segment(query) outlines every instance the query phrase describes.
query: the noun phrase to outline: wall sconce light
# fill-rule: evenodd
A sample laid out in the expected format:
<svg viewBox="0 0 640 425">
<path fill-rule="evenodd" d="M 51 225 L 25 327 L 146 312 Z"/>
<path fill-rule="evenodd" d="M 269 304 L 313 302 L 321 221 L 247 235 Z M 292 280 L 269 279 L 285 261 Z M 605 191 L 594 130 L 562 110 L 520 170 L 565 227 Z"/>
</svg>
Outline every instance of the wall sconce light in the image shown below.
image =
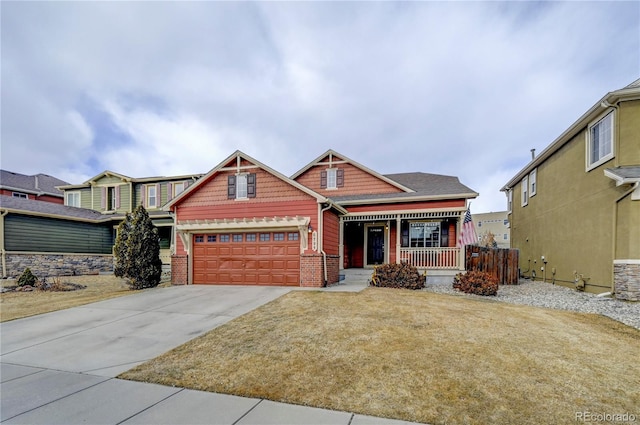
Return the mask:
<svg viewBox="0 0 640 425">
<path fill-rule="evenodd" d="M 308 226 L 308 231 L 309 233 L 313 232 L 313 229 L 310 223 Z"/>
</svg>

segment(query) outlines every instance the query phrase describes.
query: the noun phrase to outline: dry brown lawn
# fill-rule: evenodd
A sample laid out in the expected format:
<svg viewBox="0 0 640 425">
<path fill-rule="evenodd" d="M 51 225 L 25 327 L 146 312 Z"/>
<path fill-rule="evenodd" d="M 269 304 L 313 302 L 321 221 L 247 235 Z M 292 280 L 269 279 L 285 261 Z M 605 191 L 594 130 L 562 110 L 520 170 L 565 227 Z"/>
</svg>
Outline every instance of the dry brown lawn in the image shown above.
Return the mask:
<svg viewBox="0 0 640 425">
<path fill-rule="evenodd" d="M 370 415 L 436 424 L 473 424 L 576 423 L 576 412 L 629 413 L 640 417 L 640 331 L 604 317 L 430 293 L 378 288 L 370 288 L 360 293 L 292 292 L 213 331 L 123 374 L 123 378 L 353 412 Z"/>
<path fill-rule="evenodd" d="M 124 280 L 111 275 L 93 275 L 87 276 L 60 277 L 61 281 L 84 285 L 87 288 L 74 291 L 56 292 L 43 291 L 23 292 L 9 292 L 0 294 L 0 321 L 2 322 L 82 305 L 114 297 L 133 294 Z M 15 285 L 15 280 L 6 280 L 2 282 L 2 286 L 8 286 Z"/>
</svg>

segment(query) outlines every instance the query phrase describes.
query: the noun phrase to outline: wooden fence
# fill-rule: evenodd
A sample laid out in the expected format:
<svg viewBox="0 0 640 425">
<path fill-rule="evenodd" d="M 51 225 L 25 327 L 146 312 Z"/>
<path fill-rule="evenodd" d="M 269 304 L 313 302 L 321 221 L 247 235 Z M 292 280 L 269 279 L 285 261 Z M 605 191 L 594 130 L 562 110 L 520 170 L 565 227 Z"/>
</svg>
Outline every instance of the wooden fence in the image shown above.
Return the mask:
<svg viewBox="0 0 640 425">
<path fill-rule="evenodd" d="M 519 267 L 518 269 L 519 250 L 515 249 L 490 248 L 473 245 L 467 245 L 465 256 L 465 269 L 468 271 L 473 270 L 486 272 L 497 278 L 499 284 L 518 284 L 519 278 Z"/>
</svg>

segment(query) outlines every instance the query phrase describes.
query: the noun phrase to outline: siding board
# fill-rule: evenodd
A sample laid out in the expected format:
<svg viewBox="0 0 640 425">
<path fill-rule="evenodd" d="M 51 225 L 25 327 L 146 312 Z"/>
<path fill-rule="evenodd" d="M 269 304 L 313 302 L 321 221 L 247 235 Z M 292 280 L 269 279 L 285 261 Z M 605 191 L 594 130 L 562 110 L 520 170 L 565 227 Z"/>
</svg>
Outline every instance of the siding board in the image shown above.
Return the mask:
<svg viewBox="0 0 640 425">
<path fill-rule="evenodd" d="M 9 251 L 76 253 L 85 253 L 110 254 L 113 243 L 113 233 L 110 225 L 102 224 L 94 224 L 39 217 L 10 214 L 5 218 L 5 248 Z"/>
</svg>

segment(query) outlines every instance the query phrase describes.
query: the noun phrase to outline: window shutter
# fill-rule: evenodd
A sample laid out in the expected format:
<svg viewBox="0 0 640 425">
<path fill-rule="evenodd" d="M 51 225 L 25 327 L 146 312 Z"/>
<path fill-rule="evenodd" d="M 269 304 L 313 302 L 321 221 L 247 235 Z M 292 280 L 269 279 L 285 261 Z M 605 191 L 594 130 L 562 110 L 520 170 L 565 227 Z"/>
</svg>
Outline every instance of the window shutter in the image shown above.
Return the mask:
<svg viewBox="0 0 640 425">
<path fill-rule="evenodd" d="M 121 187 L 122 186 L 116 186 L 115 191 L 115 205 L 116 209 L 119 209 L 120 207 Z"/>
<path fill-rule="evenodd" d="M 236 197 L 236 176 L 234 175 L 229 175 L 228 178 L 228 199 L 235 199 Z"/>
<path fill-rule="evenodd" d="M 322 189 L 326 189 L 327 187 L 327 172 L 326 170 L 322 170 L 320 176 L 320 186 Z"/>
<path fill-rule="evenodd" d="M 256 196 L 256 173 L 252 173 L 247 175 L 247 197 L 250 198 L 255 198 Z"/>
<path fill-rule="evenodd" d="M 161 202 L 161 186 L 158 182 L 156 185 L 156 207 L 158 208 L 162 205 Z"/>
<path fill-rule="evenodd" d="M 104 210 L 106 210 L 107 206 L 107 189 L 106 187 L 102 187 L 101 190 L 101 208 Z"/>
<path fill-rule="evenodd" d="M 170 181 L 168 184 L 167 182 L 167 201 L 169 201 L 172 199 L 173 195 L 173 185 Z"/>
<path fill-rule="evenodd" d="M 344 169 L 337 169 L 336 172 L 336 186 L 339 187 L 343 187 L 344 185 Z"/>
<path fill-rule="evenodd" d="M 141 188 L 141 205 L 146 208 L 146 201 L 147 193 L 146 186 L 142 185 Z"/>
</svg>

